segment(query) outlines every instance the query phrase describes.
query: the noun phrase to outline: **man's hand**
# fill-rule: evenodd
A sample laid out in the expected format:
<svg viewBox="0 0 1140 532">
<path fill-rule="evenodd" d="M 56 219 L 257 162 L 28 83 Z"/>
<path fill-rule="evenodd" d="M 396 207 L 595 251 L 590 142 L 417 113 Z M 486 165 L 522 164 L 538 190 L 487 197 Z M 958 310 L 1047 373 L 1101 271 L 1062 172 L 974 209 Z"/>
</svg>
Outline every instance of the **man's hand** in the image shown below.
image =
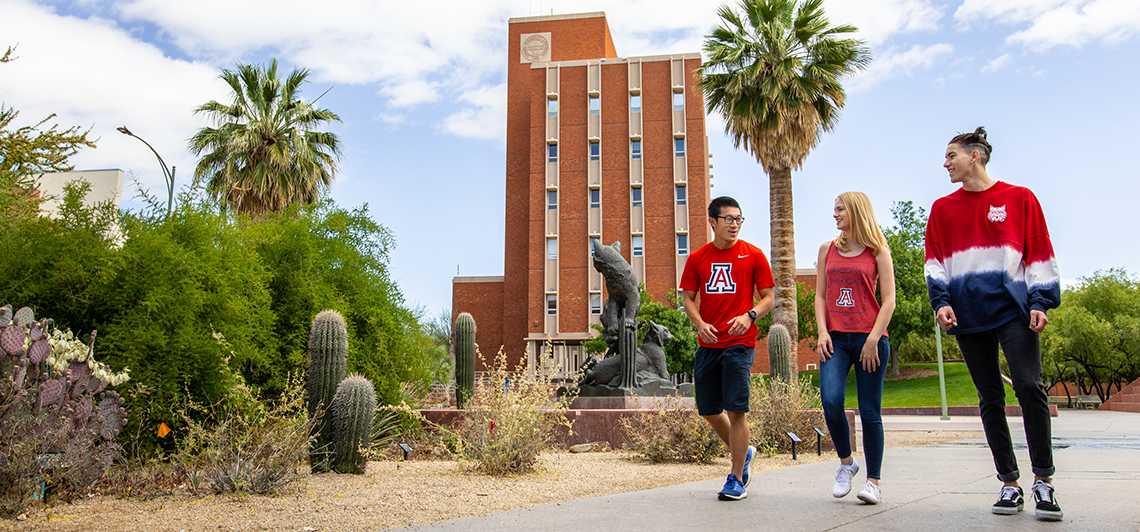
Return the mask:
<svg viewBox="0 0 1140 532">
<path fill-rule="evenodd" d="M 698 338 L 705 344 L 713 344 L 717 342 L 717 338 L 716 333 L 720 332 L 712 325 L 706 322 L 702 322 L 697 327 Z"/>
<path fill-rule="evenodd" d="M 878 346 L 878 342 L 868 339 L 865 343 L 862 349 L 860 358 L 861 364 L 865 372 L 872 374 L 876 372 L 880 364 Z"/>
<path fill-rule="evenodd" d="M 1030 319 L 1029 328 L 1039 334 L 1045 329 L 1049 321 L 1045 312 L 1038 310 L 1030 310 Z"/>
<path fill-rule="evenodd" d="M 945 330 L 957 325 L 957 321 L 956 316 L 952 308 L 948 305 L 947 305 L 940 308 L 937 312 L 937 321 L 940 327 Z"/>
<path fill-rule="evenodd" d="M 729 335 L 737 336 L 744 334 L 753 324 L 753 320 L 746 314 L 734 318 L 730 323 Z"/>
<path fill-rule="evenodd" d="M 834 351 L 831 337 L 827 331 L 821 331 L 818 336 L 817 341 L 817 352 L 823 361 L 829 360 Z"/>
</svg>

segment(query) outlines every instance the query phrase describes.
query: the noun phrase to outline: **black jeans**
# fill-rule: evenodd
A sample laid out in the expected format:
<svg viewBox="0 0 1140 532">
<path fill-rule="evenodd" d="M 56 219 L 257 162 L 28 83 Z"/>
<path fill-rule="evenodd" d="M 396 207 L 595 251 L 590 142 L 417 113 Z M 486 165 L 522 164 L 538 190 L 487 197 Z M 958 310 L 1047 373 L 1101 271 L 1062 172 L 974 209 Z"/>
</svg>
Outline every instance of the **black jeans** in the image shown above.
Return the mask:
<svg viewBox="0 0 1140 532">
<path fill-rule="evenodd" d="M 1051 421 L 1046 392 L 1042 382 L 1041 358 L 1038 334 L 1029 329 L 1026 320 L 1017 319 L 993 330 L 978 333 L 957 335 L 957 340 L 978 393 L 981 419 L 988 444 L 992 453 L 999 480 L 1012 481 L 1020 478 L 1005 413 L 1005 392 L 999 369 L 998 352 L 999 343 L 1007 360 L 1014 390 L 1023 413 L 1023 421 L 1032 468 L 1036 476 L 1051 476 L 1055 473 L 1051 445 Z"/>
</svg>

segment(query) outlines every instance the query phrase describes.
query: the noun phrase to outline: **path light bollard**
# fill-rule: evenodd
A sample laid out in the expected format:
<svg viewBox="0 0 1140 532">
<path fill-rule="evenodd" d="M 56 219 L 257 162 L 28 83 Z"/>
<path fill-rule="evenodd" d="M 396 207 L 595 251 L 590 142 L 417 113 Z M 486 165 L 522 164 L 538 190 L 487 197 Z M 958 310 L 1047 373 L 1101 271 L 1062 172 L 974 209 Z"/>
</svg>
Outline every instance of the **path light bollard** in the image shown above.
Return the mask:
<svg viewBox="0 0 1140 532">
<path fill-rule="evenodd" d="M 812 427 L 817 436 L 817 456 L 821 456 L 822 452 L 822 439 L 824 435 L 823 431 L 817 427 Z"/>
<path fill-rule="evenodd" d="M 405 443 L 399 443 L 398 446 L 403 452 L 403 457 L 404 461 L 408 460 L 410 455 L 413 451 L 413 448 L 409 444 Z"/>
<path fill-rule="evenodd" d="M 789 432 L 786 433 L 792 445 L 792 457 L 794 461 L 798 459 L 797 456 L 797 444 L 802 441 L 794 432 Z"/>
</svg>

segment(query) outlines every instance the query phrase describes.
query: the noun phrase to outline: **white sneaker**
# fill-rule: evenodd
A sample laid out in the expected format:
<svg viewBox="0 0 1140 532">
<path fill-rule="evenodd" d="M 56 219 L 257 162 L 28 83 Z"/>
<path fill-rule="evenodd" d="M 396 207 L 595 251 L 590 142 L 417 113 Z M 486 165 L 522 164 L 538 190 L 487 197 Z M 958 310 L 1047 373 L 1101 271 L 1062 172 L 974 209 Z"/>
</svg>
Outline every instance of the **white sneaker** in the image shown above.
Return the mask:
<svg viewBox="0 0 1140 532">
<path fill-rule="evenodd" d="M 874 505 L 880 502 L 881 493 L 878 485 L 870 481 L 867 481 L 861 491 L 857 494 L 857 498 L 863 502 L 870 505 Z"/>
<path fill-rule="evenodd" d="M 859 466 L 855 461 L 850 464 L 841 464 L 836 474 L 835 482 L 833 486 L 833 497 L 838 498 L 844 497 L 852 490 L 852 480 L 859 470 Z"/>
</svg>

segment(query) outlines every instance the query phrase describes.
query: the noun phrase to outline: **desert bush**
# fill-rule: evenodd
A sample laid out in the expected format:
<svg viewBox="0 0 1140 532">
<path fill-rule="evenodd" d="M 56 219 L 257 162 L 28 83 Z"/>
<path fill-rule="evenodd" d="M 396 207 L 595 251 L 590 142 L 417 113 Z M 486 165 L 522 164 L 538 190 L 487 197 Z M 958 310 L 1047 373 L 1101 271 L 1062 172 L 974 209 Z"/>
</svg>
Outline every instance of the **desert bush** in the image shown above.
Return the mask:
<svg viewBox="0 0 1140 532">
<path fill-rule="evenodd" d="M 571 396 L 557 398 L 556 394 L 558 386 L 554 379 L 558 372 L 554 359 L 540 361 L 537 368 L 524 369 L 521 365 L 512 371 L 507 368 L 505 352 L 499 351 L 485 378 L 478 381 L 467 405 L 466 415 L 457 428 L 460 444 L 460 455 L 467 463 L 468 469 L 496 476 L 529 472 L 536 466 L 540 453 L 551 445 L 559 430 L 569 431 L 571 424 L 565 415 Z"/>
<path fill-rule="evenodd" d="M 183 415 L 188 428 L 174 459 L 186 476 L 188 490 L 195 494 L 214 493 L 237 493 L 274 494 L 308 473 L 304 463 L 308 456 L 311 436 L 315 422 L 308 415 L 305 403 L 304 388 L 299 379 L 290 379 L 283 394 L 277 399 L 266 404 L 256 400 L 248 387 L 239 384 L 234 392 L 246 396 L 246 401 L 235 400 L 207 408 L 205 413 L 188 411 Z"/>
<path fill-rule="evenodd" d="M 94 332 L 89 344 L 78 339 L 69 331 L 55 328 L 51 320 L 36 321 L 31 309 L 23 308 L 13 314 L 10 306 L 0 307 L 0 516 L 16 515 L 35 499 L 47 499 L 47 489 L 60 498 L 69 499 L 82 495 L 101 478 L 122 451 L 115 440 L 123 426 L 125 415 L 119 397 L 111 388 L 128 380 L 127 372 L 115 373 L 94 359 Z"/>
<path fill-rule="evenodd" d="M 752 445 L 766 454 L 781 452 L 790 452 L 791 446 L 786 433 L 790 431 L 804 438 L 813 433 L 813 427 L 823 427 L 823 421 L 820 394 L 818 388 L 814 387 L 806 377 L 792 383 L 785 383 L 762 376 L 752 378 L 750 393 L 750 413 L 748 417 Z"/>
<path fill-rule="evenodd" d="M 620 425 L 627 441 L 626 447 L 652 463 L 674 462 L 708 464 L 723 455 L 724 449 L 720 439 L 704 419 L 699 416 L 695 410 L 674 404 L 656 411 L 641 413 L 635 416 L 622 419 Z"/>
</svg>

